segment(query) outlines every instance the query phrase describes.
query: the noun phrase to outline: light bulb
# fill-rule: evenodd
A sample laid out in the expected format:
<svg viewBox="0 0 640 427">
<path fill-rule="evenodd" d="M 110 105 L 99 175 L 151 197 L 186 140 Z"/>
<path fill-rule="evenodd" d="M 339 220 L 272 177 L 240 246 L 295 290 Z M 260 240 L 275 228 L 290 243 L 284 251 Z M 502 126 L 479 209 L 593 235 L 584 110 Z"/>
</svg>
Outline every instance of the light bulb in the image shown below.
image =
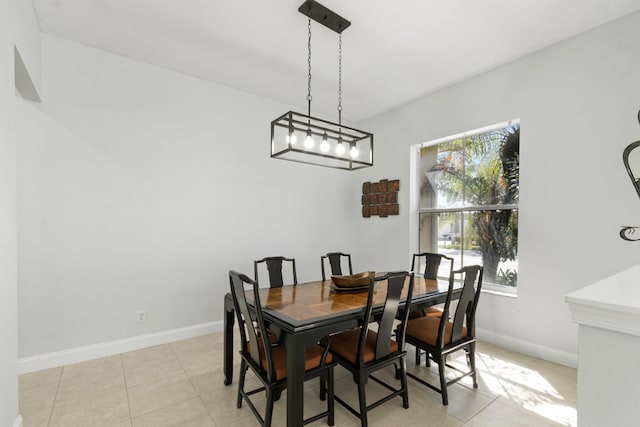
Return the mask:
<svg viewBox="0 0 640 427">
<path fill-rule="evenodd" d="M 314 142 L 310 131 L 307 131 L 307 136 L 305 140 L 304 144 L 306 148 L 311 148 L 314 146 Z"/>
<path fill-rule="evenodd" d="M 322 152 L 326 152 L 329 150 L 330 146 L 328 142 L 328 137 L 326 131 L 323 136 L 323 138 L 320 148 Z"/>
<path fill-rule="evenodd" d="M 355 147 L 357 146 L 352 146 L 350 152 L 350 157 L 353 158 L 357 158 L 359 154 L 359 150 Z"/>
<path fill-rule="evenodd" d="M 341 137 L 338 142 L 338 144 L 336 148 L 336 152 L 339 156 L 340 155 L 344 154 L 345 150 L 344 144 L 342 142 Z"/>
<path fill-rule="evenodd" d="M 295 133 L 291 132 L 287 134 L 286 139 L 287 144 L 294 145 L 296 144 L 297 140 Z"/>
</svg>

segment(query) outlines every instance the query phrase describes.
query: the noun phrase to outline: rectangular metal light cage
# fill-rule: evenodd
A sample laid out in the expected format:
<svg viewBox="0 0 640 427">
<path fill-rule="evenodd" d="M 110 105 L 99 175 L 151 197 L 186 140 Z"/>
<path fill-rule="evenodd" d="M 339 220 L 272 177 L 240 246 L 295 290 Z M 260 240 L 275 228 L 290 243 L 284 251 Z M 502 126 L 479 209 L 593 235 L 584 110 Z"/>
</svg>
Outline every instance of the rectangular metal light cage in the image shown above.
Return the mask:
<svg viewBox="0 0 640 427">
<path fill-rule="evenodd" d="M 346 170 L 354 170 L 373 166 L 373 134 L 306 115 L 290 111 L 271 122 L 271 157 L 280 159 Z M 310 134 L 312 144 L 305 141 Z"/>
</svg>

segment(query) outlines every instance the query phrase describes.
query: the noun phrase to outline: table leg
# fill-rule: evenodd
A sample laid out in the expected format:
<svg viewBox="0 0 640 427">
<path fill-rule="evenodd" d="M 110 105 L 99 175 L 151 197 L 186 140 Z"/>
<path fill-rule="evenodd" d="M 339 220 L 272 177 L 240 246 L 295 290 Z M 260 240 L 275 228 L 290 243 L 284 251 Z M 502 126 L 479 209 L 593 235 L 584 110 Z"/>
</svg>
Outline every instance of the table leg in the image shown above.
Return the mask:
<svg viewBox="0 0 640 427">
<path fill-rule="evenodd" d="M 234 334 L 233 329 L 235 318 L 235 313 L 233 301 L 231 295 L 227 293 L 224 299 L 224 342 L 223 370 L 225 379 L 223 384 L 228 385 L 232 383 L 233 375 L 233 344 Z"/>
<path fill-rule="evenodd" d="M 296 339 L 296 335 L 287 333 L 285 337 L 285 343 L 287 351 L 287 427 L 294 427 L 303 426 L 304 400 L 305 347 L 301 339 Z"/>
</svg>

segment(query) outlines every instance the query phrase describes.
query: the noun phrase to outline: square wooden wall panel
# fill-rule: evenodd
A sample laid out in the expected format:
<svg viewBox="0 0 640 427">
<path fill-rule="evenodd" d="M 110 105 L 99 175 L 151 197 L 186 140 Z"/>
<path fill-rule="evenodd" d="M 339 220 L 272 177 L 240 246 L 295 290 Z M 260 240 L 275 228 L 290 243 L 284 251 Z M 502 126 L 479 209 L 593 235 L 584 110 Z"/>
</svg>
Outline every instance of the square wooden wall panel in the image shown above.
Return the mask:
<svg viewBox="0 0 640 427">
<path fill-rule="evenodd" d="M 384 179 L 378 182 L 364 182 L 362 186 L 362 195 L 361 199 L 362 209 L 362 214 L 363 218 L 368 218 L 372 216 L 386 217 L 390 215 L 399 215 L 398 193 L 399 189 L 399 179 L 394 180 Z"/>
</svg>

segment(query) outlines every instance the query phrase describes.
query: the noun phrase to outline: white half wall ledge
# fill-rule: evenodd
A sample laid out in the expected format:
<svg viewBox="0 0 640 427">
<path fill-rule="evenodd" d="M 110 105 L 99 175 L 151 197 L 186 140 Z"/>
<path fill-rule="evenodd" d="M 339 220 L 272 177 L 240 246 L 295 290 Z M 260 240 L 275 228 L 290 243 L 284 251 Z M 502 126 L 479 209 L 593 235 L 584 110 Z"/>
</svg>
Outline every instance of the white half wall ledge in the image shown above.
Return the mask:
<svg viewBox="0 0 640 427">
<path fill-rule="evenodd" d="M 24 374 L 50 368 L 62 366 L 98 358 L 110 356 L 149 347 L 223 331 L 223 320 L 201 324 L 144 335 L 85 346 L 70 349 L 51 353 L 23 358 L 18 360 L 18 374 Z"/>
<path fill-rule="evenodd" d="M 18 415 L 13 425 L 13 427 L 23 427 L 23 419 L 21 415 Z"/>
<path fill-rule="evenodd" d="M 484 341 L 504 348 L 558 364 L 573 368 L 577 368 L 578 364 L 578 354 L 539 344 L 494 332 L 493 331 L 476 328 L 476 335 L 480 341 Z"/>
<path fill-rule="evenodd" d="M 633 335 L 640 336 L 640 264 L 567 295 L 565 299 L 569 306 L 574 322 L 585 325 Z"/>
<path fill-rule="evenodd" d="M 566 299 L 575 322 L 579 323 L 579 345 L 578 400 L 577 404 L 578 424 L 582 427 L 598 427 L 606 425 L 626 426 L 639 425 L 636 408 L 640 391 L 640 371 L 638 365 L 640 350 L 640 266 L 634 266 L 567 295 Z M 625 369 L 612 368 L 610 364 L 603 363 L 604 353 L 612 353 L 616 365 Z"/>
</svg>

